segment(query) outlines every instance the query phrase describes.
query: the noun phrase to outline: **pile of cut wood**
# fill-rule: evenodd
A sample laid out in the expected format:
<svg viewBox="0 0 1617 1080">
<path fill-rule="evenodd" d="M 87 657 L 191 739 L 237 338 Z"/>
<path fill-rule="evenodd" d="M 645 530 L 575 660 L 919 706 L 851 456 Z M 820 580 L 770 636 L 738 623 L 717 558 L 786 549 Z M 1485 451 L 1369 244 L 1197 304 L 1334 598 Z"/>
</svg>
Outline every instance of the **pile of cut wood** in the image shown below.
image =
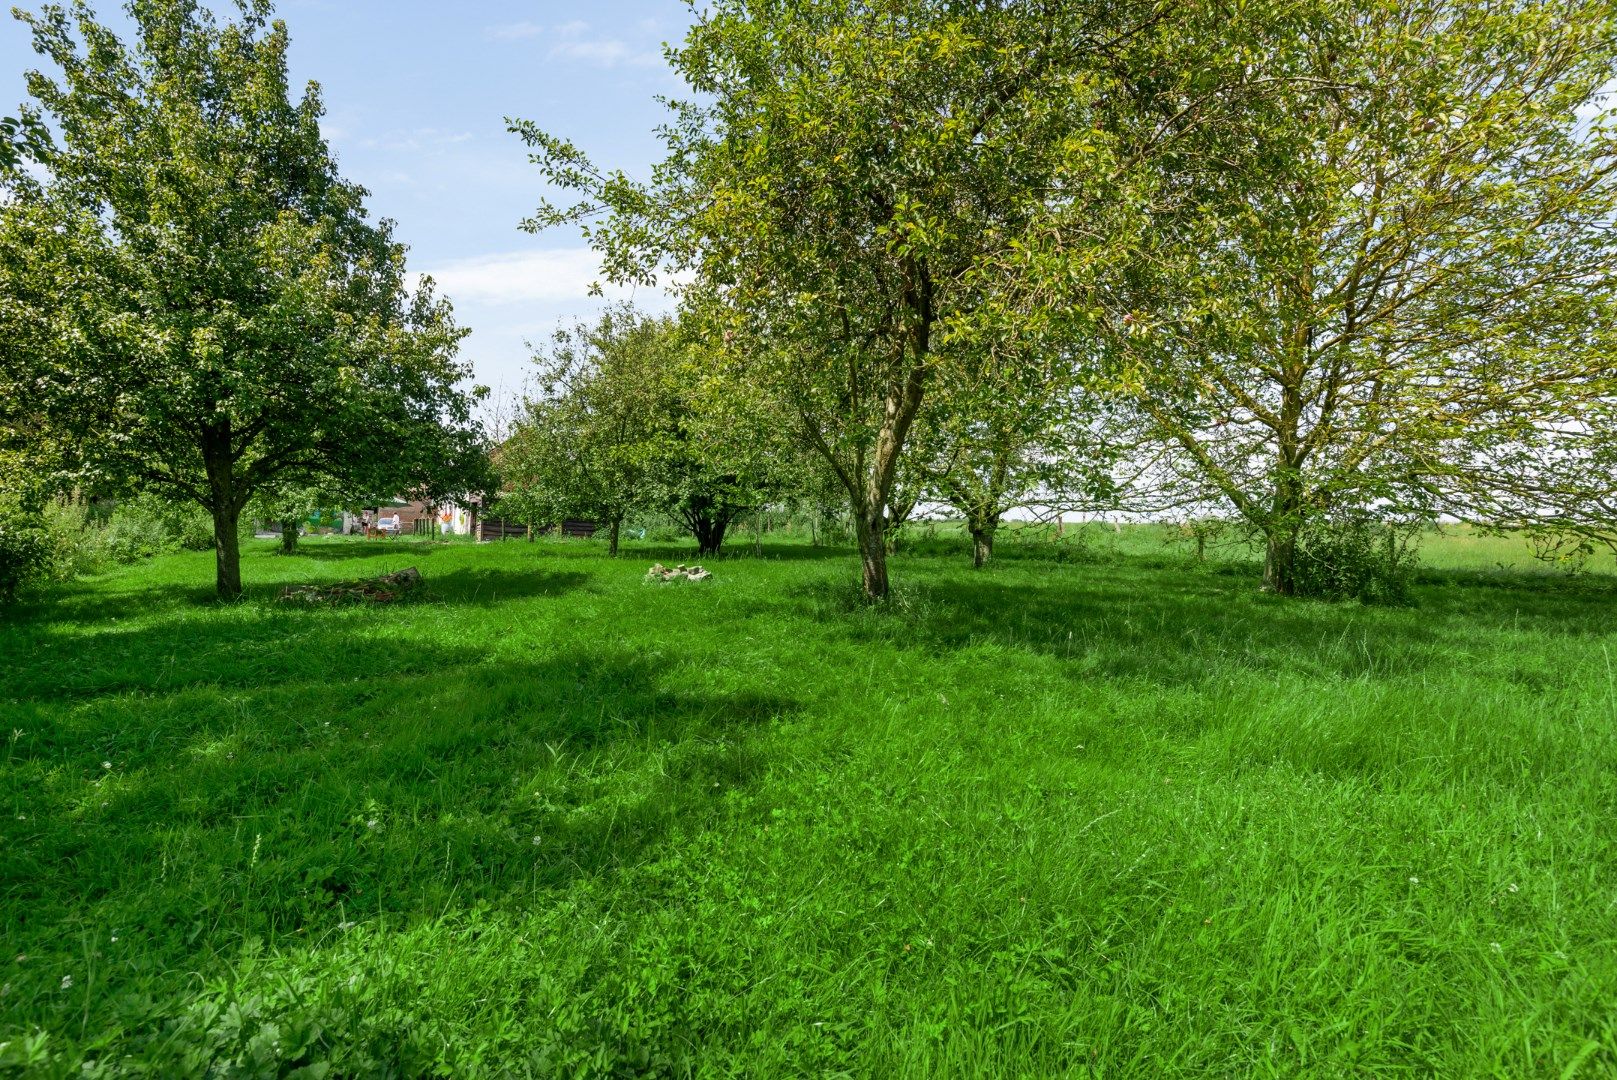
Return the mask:
<svg viewBox="0 0 1617 1080">
<path fill-rule="evenodd" d="M 648 572 L 645 579 L 649 582 L 657 581 L 666 582 L 682 580 L 703 581 L 711 579 L 711 572 L 698 565 L 688 567 L 683 564 L 670 568 L 657 563 Z"/>
<path fill-rule="evenodd" d="M 384 604 L 396 601 L 422 584 L 422 577 L 418 569 L 412 567 L 394 573 L 374 578 L 324 585 L 284 586 L 279 597 L 280 601 L 309 604 Z"/>
</svg>

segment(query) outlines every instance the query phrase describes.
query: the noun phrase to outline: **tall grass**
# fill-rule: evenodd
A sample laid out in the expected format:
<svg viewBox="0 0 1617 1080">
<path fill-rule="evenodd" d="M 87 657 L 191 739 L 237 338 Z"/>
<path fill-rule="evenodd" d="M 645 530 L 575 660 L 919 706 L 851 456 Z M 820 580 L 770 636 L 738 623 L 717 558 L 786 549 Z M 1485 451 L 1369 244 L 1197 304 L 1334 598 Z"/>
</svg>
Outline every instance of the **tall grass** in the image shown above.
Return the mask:
<svg viewBox="0 0 1617 1080">
<path fill-rule="evenodd" d="M 955 537 L 914 533 L 897 555 L 898 602 L 881 611 L 847 601 L 848 553 L 765 539 L 762 558 L 724 557 L 706 585 L 645 585 L 644 566 L 684 552 L 643 542 L 615 561 L 590 542 L 472 545 L 310 541 L 296 558 L 249 547 L 247 603 L 212 604 L 209 554 L 177 554 L 56 588 L 0 626 L 0 698 L 9 734 L 0 757 L 0 1062 L 34 1074 L 275 1075 L 326 1064 L 334 1075 L 1277 1075 L 1600 1076 L 1617 1072 L 1617 691 L 1612 578 L 1494 568 L 1498 540 L 1433 539 L 1410 609 L 1264 597 L 1243 552 L 1199 564 L 1148 528 L 1059 542 L 1010 537 L 995 569 L 973 573 Z M 383 573 L 419 565 L 429 595 L 394 607 L 309 610 L 274 603 L 280 585 Z"/>
</svg>

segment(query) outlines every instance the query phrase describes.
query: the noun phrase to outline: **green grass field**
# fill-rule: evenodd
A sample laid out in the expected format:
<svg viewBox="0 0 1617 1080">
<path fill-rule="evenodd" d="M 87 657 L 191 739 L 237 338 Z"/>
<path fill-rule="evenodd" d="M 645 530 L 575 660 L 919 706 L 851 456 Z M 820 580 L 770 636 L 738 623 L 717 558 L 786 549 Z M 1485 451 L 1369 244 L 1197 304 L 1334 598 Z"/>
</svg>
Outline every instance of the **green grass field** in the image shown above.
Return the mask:
<svg viewBox="0 0 1617 1080">
<path fill-rule="evenodd" d="M 849 554 L 783 543 L 719 560 L 705 585 L 643 585 L 651 559 L 689 556 L 642 543 L 612 561 L 593 543 L 448 544 L 312 542 L 290 559 L 260 541 L 246 554 L 247 602 L 211 603 L 211 554 L 176 555 L 61 587 L 9 614 L 0 630 L 0 985 L 0 1067 L 40 1075 L 285 1075 L 1422 1076 L 1617 1076 L 1617 577 L 1537 571 L 1514 542 L 1462 534 L 1431 543 L 1413 607 L 1371 608 L 1265 597 L 1250 563 L 1196 564 L 1145 527 L 1069 548 L 1008 538 L 996 568 L 974 573 L 956 543 L 923 539 L 893 564 L 899 599 L 882 612 L 855 603 Z M 305 609 L 274 602 L 281 584 L 367 576 L 419 565 L 428 595 L 394 607 Z"/>
</svg>

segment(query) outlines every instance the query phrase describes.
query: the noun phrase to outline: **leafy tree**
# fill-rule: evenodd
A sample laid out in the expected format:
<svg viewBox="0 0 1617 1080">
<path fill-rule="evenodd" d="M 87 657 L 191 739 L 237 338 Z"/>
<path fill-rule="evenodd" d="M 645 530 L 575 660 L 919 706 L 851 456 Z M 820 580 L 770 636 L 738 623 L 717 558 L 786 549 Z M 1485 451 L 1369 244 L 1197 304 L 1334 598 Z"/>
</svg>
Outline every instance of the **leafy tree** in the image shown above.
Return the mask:
<svg viewBox="0 0 1617 1080">
<path fill-rule="evenodd" d="M 664 510 L 687 527 L 698 543 L 698 555 L 717 555 L 730 526 L 743 515 L 758 512 L 771 503 L 788 497 L 802 478 L 794 467 L 799 463 L 793 425 L 756 387 L 723 379 L 725 369 L 704 342 L 682 331 L 678 342 L 680 362 L 663 370 L 662 425 L 655 453 L 655 476 Z"/>
<path fill-rule="evenodd" d="M 1444 513 L 1476 521 L 1572 521 L 1604 507 L 1617 479 L 1601 458 L 1614 386 L 1611 359 L 1617 274 L 1617 141 L 1597 97 L 1617 65 L 1617 16 L 1608 0 L 1476 4 L 1452 0 L 1321 0 L 1305 5 L 1306 30 L 1272 37 L 1254 63 L 1279 86 L 1247 113 L 1239 175 L 1211 154 L 1161 177 L 1164 190 L 1199 210 L 1173 219 L 1148 237 L 1130 289 L 1116 294 L 1111 325 L 1119 376 L 1167 449 L 1174 478 L 1234 511 L 1266 537 L 1265 586 L 1283 594 L 1299 589 L 1299 543 L 1312 519 L 1368 511 L 1409 520 Z"/>
<path fill-rule="evenodd" d="M 514 482 L 502 505 L 517 518 L 544 525 L 572 515 L 606 523 L 613 554 L 623 519 L 638 511 L 662 511 L 689 528 L 703 556 L 717 553 L 731 524 L 742 514 L 762 504 L 780 487 L 785 454 L 778 424 L 758 397 L 708 377 L 702 349 L 671 318 L 647 316 L 626 305 L 610 308 L 594 326 L 580 325 L 558 332 L 549 351 L 536 358 L 541 368 L 538 391 L 501 451 L 501 467 Z"/>
<path fill-rule="evenodd" d="M 974 565 L 980 569 L 991 561 L 996 534 L 1004 515 L 1015 507 L 1042 506 L 1070 510 L 1075 504 L 1090 507 L 1113 494 L 1111 468 L 1129 442 L 1108 411 L 1106 399 L 1085 389 L 1072 375 L 1089 369 L 1089 361 L 1074 358 L 1072 346 L 1019 329 L 984 338 L 958 363 L 940 371 L 933 397 L 935 415 L 926 418 L 916 451 L 930 492 L 952 506 L 963 518 L 972 543 Z"/>
<path fill-rule="evenodd" d="M 246 511 L 255 520 L 266 520 L 276 522 L 280 528 L 281 553 L 290 555 L 296 552 L 305 521 L 316 512 L 336 506 L 352 505 L 359 500 L 347 498 L 338 490 L 328 485 L 282 485 L 261 487 L 255 494 Z"/>
<path fill-rule="evenodd" d="M 14 175 L 20 167 L 30 160 L 37 160 L 43 156 L 51 142 L 48 130 L 34 113 L 23 109 L 18 117 L 0 117 L 0 175 Z"/>
<path fill-rule="evenodd" d="M 663 423 L 664 368 L 676 359 L 668 325 L 625 306 L 610 308 L 593 326 L 581 323 L 557 331 L 548 350 L 534 356 L 539 369 L 535 396 L 529 398 L 498 458 L 509 489 L 500 501 L 502 512 L 530 524 L 548 525 L 573 516 L 607 525 L 610 553 L 617 554 L 621 524 L 628 515 L 653 503 L 657 489 L 654 461 Z"/>
<path fill-rule="evenodd" d="M 1114 200 L 1113 162 L 1093 114 L 1138 36 L 1163 19 L 1150 5 L 871 3 L 854 0 L 717 0 L 671 58 L 701 102 L 678 105 L 665 132 L 670 154 L 646 186 L 596 169 L 574 146 L 522 121 L 515 123 L 549 180 L 582 195 L 576 206 L 544 206 L 530 227 L 582 222 L 612 277 L 650 282 L 665 265 L 691 274 L 686 305 L 724 342 L 735 379 L 767 390 L 839 480 L 853 513 L 866 595 L 878 599 L 889 592 L 885 535 L 907 441 L 938 367 L 952 362 L 955 335 L 994 305 L 1027 240 L 1051 206 Z M 1091 244 L 1065 248 L 1065 272 L 1078 275 Z"/>
<path fill-rule="evenodd" d="M 219 595 L 239 595 L 238 518 L 251 497 L 267 487 L 333 481 L 377 488 L 385 475 L 405 479 L 431 463 L 442 428 L 468 429 L 470 397 L 457 387 L 468 372 L 452 360 L 461 332 L 428 283 L 413 289 L 389 223 L 368 220 L 363 189 L 341 179 L 319 130 L 321 95 L 313 83 L 296 103 L 288 97 L 287 33 L 265 0 L 238 0 L 234 22 L 220 22 L 196 0 L 140 0 L 128 6 L 136 36 L 126 45 L 82 4 L 19 14 L 42 53 L 62 74 L 28 73 L 29 90 L 60 135 L 38 158 L 47 176 L 39 185 L 16 184 L 0 230 L 0 272 L 32 287 L 32 311 L 9 316 L 31 328 L 30 348 L 6 354 L 6 384 L 25 388 L 19 407 L 58 438 L 65 475 L 95 490 L 135 487 L 203 505 L 214 519 Z"/>
<path fill-rule="evenodd" d="M 0 339 L 6 343 L 0 355 L 0 495 L 36 510 L 54 491 L 73 486 L 74 479 L 62 468 L 75 432 L 50 423 L 53 418 L 40 406 L 38 381 L 66 342 L 75 347 L 109 353 L 117 339 L 117 328 L 88 318 L 75 318 L 60 302 L 65 272 L 77 272 L 73 285 L 87 302 L 94 302 L 109 266 L 91 242 L 93 225 L 81 215 L 63 223 L 39 203 L 39 186 L 27 173 L 12 173 L 0 181 Z M 81 399 L 87 412 L 98 404 L 88 393 Z"/>
</svg>

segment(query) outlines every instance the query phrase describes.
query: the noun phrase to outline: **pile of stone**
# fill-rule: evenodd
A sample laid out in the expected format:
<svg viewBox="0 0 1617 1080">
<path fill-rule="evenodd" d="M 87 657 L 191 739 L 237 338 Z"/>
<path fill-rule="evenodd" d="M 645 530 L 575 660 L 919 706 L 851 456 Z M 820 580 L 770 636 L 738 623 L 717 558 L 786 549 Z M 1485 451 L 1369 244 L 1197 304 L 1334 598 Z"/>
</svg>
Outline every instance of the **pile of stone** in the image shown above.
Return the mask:
<svg viewBox="0 0 1617 1080">
<path fill-rule="evenodd" d="M 694 581 L 707 581 L 713 576 L 711 572 L 698 565 L 688 567 L 683 564 L 670 568 L 657 563 L 648 571 L 645 579 L 649 582 L 667 582 L 683 580 Z"/>
<path fill-rule="evenodd" d="M 418 569 L 412 567 L 395 573 L 369 579 L 326 585 L 286 586 L 279 595 L 280 601 L 310 604 L 382 604 L 391 603 L 422 585 L 422 577 Z"/>
</svg>

